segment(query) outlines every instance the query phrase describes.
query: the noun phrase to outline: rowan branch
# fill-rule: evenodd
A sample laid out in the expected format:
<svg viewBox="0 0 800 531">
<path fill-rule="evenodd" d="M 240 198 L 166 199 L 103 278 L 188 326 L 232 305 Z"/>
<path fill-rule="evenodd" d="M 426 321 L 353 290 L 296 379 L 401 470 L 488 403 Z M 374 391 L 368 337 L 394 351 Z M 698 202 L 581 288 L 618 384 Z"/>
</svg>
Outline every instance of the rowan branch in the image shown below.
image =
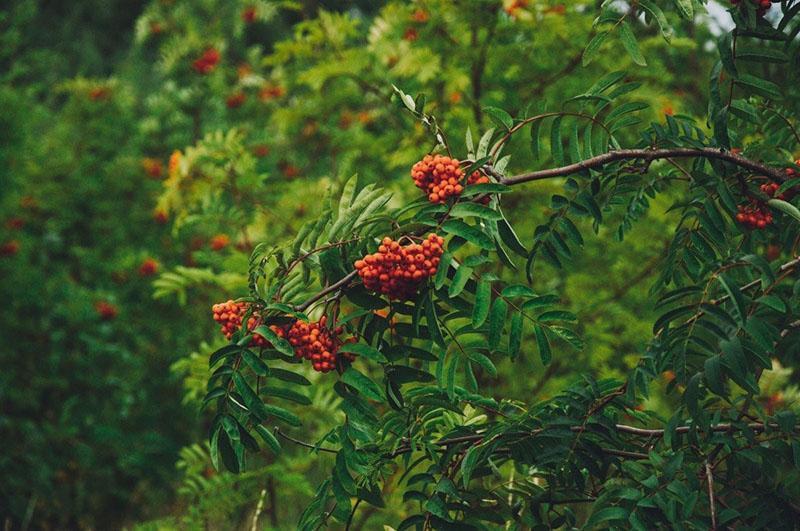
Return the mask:
<svg viewBox="0 0 800 531">
<path fill-rule="evenodd" d="M 304 302 L 294 307 L 295 311 L 301 312 L 304 311 L 313 304 L 324 297 L 328 294 L 336 291 L 346 286 L 354 279 L 357 274 L 357 270 L 353 270 L 344 277 L 335 283 L 325 288 Z"/>
<path fill-rule="evenodd" d="M 545 179 L 568 176 L 582 171 L 601 168 L 611 163 L 623 160 L 642 160 L 648 162 L 661 159 L 676 158 L 700 158 L 715 159 L 725 161 L 755 173 L 766 176 L 781 184 L 787 179 L 783 170 L 779 170 L 748 159 L 734 153 L 716 148 L 670 148 L 668 149 L 626 149 L 613 151 L 565 166 L 535 171 L 499 179 L 501 183 L 511 186 L 528 182 Z"/>
</svg>

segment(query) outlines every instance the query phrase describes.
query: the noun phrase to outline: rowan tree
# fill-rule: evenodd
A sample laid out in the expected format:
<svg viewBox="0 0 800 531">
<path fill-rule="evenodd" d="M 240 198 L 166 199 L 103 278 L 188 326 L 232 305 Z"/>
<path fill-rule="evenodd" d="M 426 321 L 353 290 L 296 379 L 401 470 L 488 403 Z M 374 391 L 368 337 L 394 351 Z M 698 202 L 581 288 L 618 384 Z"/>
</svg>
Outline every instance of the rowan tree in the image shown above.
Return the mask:
<svg viewBox="0 0 800 531">
<path fill-rule="evenodd" d="M 249 293 L 240 299 L 245 319 L 257 316 L 258 326 L 233 332 L 230 343 L 210 356 L 212 374 L 204 402 L 216 404 L 209 442 L 214 465 L 233 471 L 246 470 L 247 456 L 262 444 L 274 453 L 287 444 L 335 455 L 332 471 L 300 518 L 299 529 L 313 529 L 337 521 L 348 529 L 364 503 L 383 508 L 386 489 L 400 489 L 413 510 L 396 528 L 434 529 L 587 527 L 790 528 L 798 515 L 800 442 L 794 413 L 759 404 L 761 376 L 778 359 L 790 365 L 796 357 L 800 212 L 792 201 L 800 181 L 792 154 L 800 145 L 794 122 L 798 95 L 769 64 L 797 65 L 797 43 L 792 21 L 799 7 L 792 2 L 775 3 L 771 15 L 766 4 L 740 3 L 729 10 L 736 27 L 718 37 L 718 59 L 709 72 L 708 120 L 710 131 L 689 116 L 667 113 L 662 120 L 643 125 L 636 117 L 643 105 L 631 99 L 638 87 L 625 72 L 611 71 L 578 93 L 565 95 L 553 108 L 512 114 L 499 107 L 481 107 L 495 126 L 476 134 L 467 129 L 463 144 L 426 109 L 424 93 L 415 98 L 394 86 L 394 100 L 427 130 L 433 147 L 408 169 L 407 185 L 422 189 L 417 199 L 401 205 L 391 203 L 391 192 L 353 177 L 288 244 L 268 240 L 257 246 L 249 261 Z M 483 392 L 503 358 L 517 363 L 516 376 L 524 379 L 530 368 L 520 354 L 523 343 L 533 343 L 544 366 L 577 350 L 592 350 L 576 332 L 576 318 L 556 295 L 532 288 L 544 262 L 554 268 L 581 268 L 574 256 L 592 234 L 624 240 L 654 198 L 662 193 L 676 199 L 671 209 L 679 214 L 668 248 L 657 260 L 658 279 L 650 294 L 658 314 L 639 360 L 623 379 L 583 379 L 545 400 L 521 402 Z M 601 54 L 626 52 L 637 65 L 647 64 L 631 25 L 643 21 L 669 39 L 672 32 L 660 2 L 640 1 L 634 6 L 603 5 L 580 61 L 586 66 Z M 314 384 L 331 386 L 340 399 L 341 423 L 316 441 L 304 441 L 301 418 L 280 403 L 305 400 L 299 390 L 311 383 L 296 370 L 310 356 L 284 335 L 297 326 L 304 346 L 327 334 L 318 351 L 328 374 Z M 518 237 L 505 205 L 519 209 L 544 209 L 548 214 L 528 242 Z M 641 403 L 664 373 L 676 405 L 667 418 L 641 408 Z M 546 205 L 512 202 L 518 189 L 559 178 L 564 186 Z M 524 134 L 539 165 L 515 172 L 516 139 Z M 523 273 L 528 282 L 508 283 L 492 270 L 495 264 Z M 692 21 L 694 2 L 662 2 Z M 325 331 L 311 334 L 306 323 L 319 323 Z M 777 246 L 769 260 L 763 254 L 768 245 Z M 268 342 L 253 348 L 254 337 Z"/>
</svg>

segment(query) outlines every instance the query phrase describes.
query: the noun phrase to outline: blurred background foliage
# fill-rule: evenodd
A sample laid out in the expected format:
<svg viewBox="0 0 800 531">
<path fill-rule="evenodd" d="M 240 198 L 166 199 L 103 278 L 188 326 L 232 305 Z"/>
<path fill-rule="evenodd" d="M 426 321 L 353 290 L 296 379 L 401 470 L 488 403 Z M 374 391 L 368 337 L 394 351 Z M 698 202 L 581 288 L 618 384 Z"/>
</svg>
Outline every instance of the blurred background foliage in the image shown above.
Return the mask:
<svg viewBox="0 0 800 531">
<path fill-rule="evenodd" d="M 412 94 L 423 93 L 441 128 L 460 136 L 449 140 L 457 156 L 465 156 L 460 132 L 490 127 L 485 106 L 499 106 L 514 115 L 526 109 L 569 107 L 566 98 L 580 94 L 607 71 L 627 69 L 629 82 L 642 83 L 634 99 L 649 104 L 641 120 L 660 120 L 666 114 L 705 115 L 711 34 L 706 25 L 680 30 L 668 45 L 652 26 L 635 28 L 650 67 L 640 71 L 624 51 L 608 49 L 588 67 L 580 66 L 581 53 L 592 32 L 594 5 L 580 1 L 432 0 L 427 1 L 93 0 L 71 3 L 42 0 L 16 0 L 0 12 L 0 202 L 2 221 L 0 336 L 3 342 L 0 381 L 0 516 L 14 528 L 293 529 L 300 512 L 330 468 L 330 457 L 288 444 L 281 461 L 266 455 L 240 476 L 213 471 L 204 439 L 209 418 L 199 410 L 208 377 L 208 354 L 224 343 L 208 311 L 212 303 L 244 294 L 249 253 L 258 242 L 284 240 L 319 212 L 322 199 L 353 174 L 394 190 L 397 203 L 413 195 L 408 168 L 432 147 L 429 135 L 392 101 L 392 83 Z M 499 397 L 544 398 L 586 372 L 596 377 L 621 376 L 640 357 L 653 315 L 647 298 L 658 258 L 671 238 L 670 194 L 662 194 L 641 215 L 645 220 L 619 242 L 610 223 L 585 244 L 574 272 L 537 267 L 536 290 L 558 292 L 578 316 L 588 350 L 558 354 L 546 370 L 526 346 L 515 366 L 505 360 L 495 381 L 481 383 Z M 503 206 L 527 242 L 535 226 L 549 215 L 549 198 L 560 186 L 547 182 L 513 195 Z M 296 406 L 306 422 L 301 439 L 316 442 L 336 423 L 336 398 L 324 377 L 312 372 L 312 406 Z M 775 369 L 764 403 L 788 402 L 790 373 Z M 512 141 L 514 171 L 548 164 L 529 158 L 525 135 Z M 403 518 L 403 501 L 388 494 L 385 518 Z M 384 522 L 365 509 L 354 528 L 375 529 Z M 648 407 L 668 412 L 666 395 L 655 393 Z"/>
</svg>

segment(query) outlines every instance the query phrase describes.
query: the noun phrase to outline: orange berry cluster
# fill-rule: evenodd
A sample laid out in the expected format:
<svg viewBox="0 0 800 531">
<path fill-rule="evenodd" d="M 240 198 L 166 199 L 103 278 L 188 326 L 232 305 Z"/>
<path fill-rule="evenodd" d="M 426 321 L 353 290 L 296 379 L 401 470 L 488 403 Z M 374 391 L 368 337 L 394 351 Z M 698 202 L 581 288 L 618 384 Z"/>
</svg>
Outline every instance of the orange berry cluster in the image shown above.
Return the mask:
<svg viewBox="0 0 800 531">
<path fill-rule="evenodd" d="M 228 246 L 230 242 L 230 238 L 225 234 L 217 234 L 210 239 L 210 245 L 211 249 L 215 251 L 219 251 L 223 249 Z"/>
<path fill-rule="evenodd" d="M 751 229 L 763 229 L 773 221 L 773 217 L 770 211 L 765 207 L 759 203 L 754 201 L 747 205 L 739 205 L 736 220 Z"/>
<path fill-rule="evenodd" d="M 336 368 L 339 359 L 354 361 L 354 355 L 347 353 L 340 353 L 339 348 L 344 342 L 337 337 L 344 331 L 341 327 L 332 330 L 326 327 L 327 318 L 323 316 L 318 322 L 305 322 L 297 319 L 287 331 L 287 337 L 295 352 L 295 356 L 302 359 L 310 360 L 315 371 L 326 373 Z M 350 341 L 355 341 L 354 337 Z"/>
<path fill-rule="evenodd" d="M 231 109 L 240 107 L 246 100 L 246 94 L 240 91 L 232 94 L 226 99 L 226 106 Z"/>
<path fill-rule="evenodd" d="M 201 56 L 192 63 L 192 66 L 195 71 L 201 74 L 208 74 L 214 70 L 220 59 L 220 54 L 214 47 L 210 47 L 205 50 Z"/>
<path fill-rule="evenodd" d="M 97 301 L 95 304 L 95 309 L 98 314 L 102 319 L 106 320 L 110 320 L 116 318 L 118 314 L 118 308 L 113 304 L 106 301 Z"/>
<path fill-rule="evenodd" d="M 230 340 L 234 333 L 241 329 L 243 318 L 249 308 L 248 303 L 229 300 L 225 302 L 212 305 L 213 319 L 221 325 L 220 331 L 225 335 L 226 339 Z M 266 347 L 272 346 L 264 337 L 259 334 L 254 334 L 249 346 Z M 263 322 L 257 313 L 253 312 L 248 319 L 247 324 L 247 330 L 251 331 Z M 284 331 L 280 328 L 274 325 L 270 325 L 270 329 L 280 337 L 284 337 Z"/>
<path fill-rule="evenodd" d="M 414 243 L 404 246 L 388 237 L 384 238 L 376 253 L 366 256 L 361 260 L 355 261 L 355 267 L 366 289 L 386 295 L 391 299 L 407 300 L 413 297 L 422 282 L 436 273 L 443 250 L 443 238 L 435 234 L 431 234 L 420 244 Z"/>
<path fill-rule="evenodd" d="M 751 3 L 755 5 L 757 9 L 757 14 L 762 17 L 771 7 L 771 0 L 751 0 Z M 741 2 L 741 0 L 731 0 L 731 2 L 734 6 L 738 6 Z"/>
<path fill-rule="evenodd" d="M 254 22 L 256 18 L 256 10 L 254 6 L 248 6 L 242 11 L 241 16 L 242 19 L 245 23 L 249 24 Z"/>
<path fill-rule="evenodd" d="M 18 240 L 13 239 L 0 244 L 0 256 L 7 257 L 15 255 L 20 250 L 20 245 Z"/>
<path fill-rule="evenodd" d="M 154 158 L 144 158 L 142 161 L 142 166 L 148 176 L 154 179 L 158 179 L 162 177 L 163 173 L 163 165 L 161 160 Z"/>
<path fill-rule="evenodd" d="M 438 203 L 443 203 L 451 197 L 457 197 L 462 193 L 464 184 L 464 171 L 460 166 L 458 160 L 446 156 L 438 155 L 427 155 L 420 161 L 413 165 L 411 174 L 416 186 L 428 194 L 429 202 Z M 479 171 L 474 171 L 466 181 L 466 185 L 488 183 L 490 179 Z"/>
</svg>

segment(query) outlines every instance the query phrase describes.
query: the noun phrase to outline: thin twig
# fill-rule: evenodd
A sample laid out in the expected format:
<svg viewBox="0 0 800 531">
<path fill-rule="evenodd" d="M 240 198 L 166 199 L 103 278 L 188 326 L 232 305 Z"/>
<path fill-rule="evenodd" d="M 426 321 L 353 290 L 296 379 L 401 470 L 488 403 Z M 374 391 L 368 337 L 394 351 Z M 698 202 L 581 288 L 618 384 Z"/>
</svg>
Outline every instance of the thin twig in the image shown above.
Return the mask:
<svg viewBox="0 0 800 531">
<path fill-rule="evenodd" d="M 276 434 L 284 439 L 304 447 L 318 451 L 326 452 L 336 454 L 339 452 L 336 450 L 318 446 L 294 438 L 282 432 L 278 426 L 276 426 L 273 428 Z"/>
<path fill-rule="evenodd" d="M 717 527 L 717 521 L 714 490 L 714 482 L 711 464 L 707 460 L 705 463 L 705 469 L 708 488 L 708 493 L 710 509 L 711 523 L 711 531 L 716 531 Z"/>
<path fill-rule="evenodd" d="M 295 310 L 300 312 L 304 311 L 313 304 L 324 297 L 328 294 L 338 290 L 351 282 L 357 274 L 357 271 L 353 270 L 340 280 L 324 289 L 306 301 L 294 307 Z"/>
</svg>

